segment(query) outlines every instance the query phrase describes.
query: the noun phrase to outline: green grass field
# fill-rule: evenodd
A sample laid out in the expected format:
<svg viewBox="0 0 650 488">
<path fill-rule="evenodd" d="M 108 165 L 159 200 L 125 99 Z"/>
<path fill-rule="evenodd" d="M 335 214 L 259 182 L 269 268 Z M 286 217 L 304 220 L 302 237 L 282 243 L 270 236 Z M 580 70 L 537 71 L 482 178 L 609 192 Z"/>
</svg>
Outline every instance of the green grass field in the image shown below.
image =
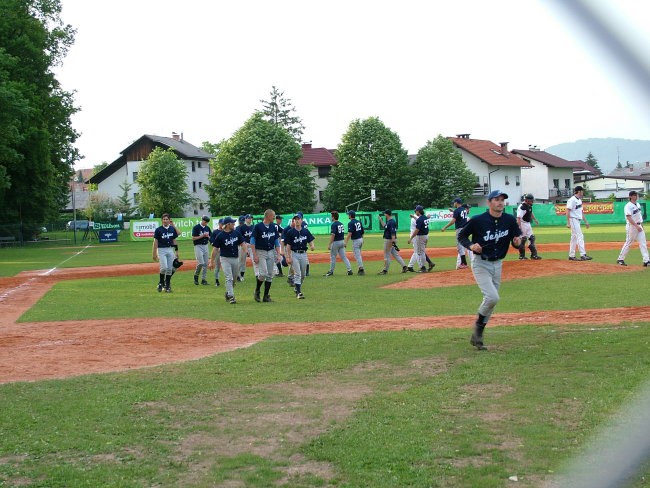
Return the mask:
<svg viewBox="0 0 650 488">
<path fill-rule="evenodd" d="M 587 327 L 580 324 L 489 328 L 489 352 L 479 353 L 468 346 L 468 330 L 438 330 L 275 337 L 251 347 L 198 360 L 120 373 L 88 375 L 69 379 L 0 385 L 0 486 L 71 487 L 94 486 L 127 487 L 272 487 L 539 487 L 564 469 L 636 394 L 650 375 L 650 323 Z M 174 277 L 174 294 L 155 293 L 156 276 L 136 276 L 59 282 L 20 321 L 153 316 L 196 317 L 247 323 L 460 314 L 473 314 L 482 298 L 476 285 L 423 290 L 385 290 L 379 286 L 407 278 L 395 269 L 387 277 L 373 274 L 381 265 L 372 261 L 367 277 L 345 276 L 340 262 L 335 276 L 325 279 L 326 264 L 315 265 L 303 289 L 308 299 L 297 302 L 283 279 L 271 289 L 277 303 L 258 305 L 252 301 L 252 276 L 236 287 L 239 304 L 233 307 L 223 301 L 223 288 L 193 286 L 189 269 Z M 646 269 L 603 275 L 567 275 L 503 282 L 497 312 L 580 309 L 648 305 Z M 150 262 L 151 243 L 122 242 L 89 247 L 0 249 L 1 274 L 11 276 L 24 269 Z M 622 240 L 624 226 L 597 226 L 585 232 L 588 251 L 590 242 Z M 567 229 L 541 228 L 538 242 L 568 242 Z M 630 475 L 628 487 L 648 487 L 649 462 L 641 471 Z M 452 246 L 453 232 L 431 235 L 430 247 Z M 599 262 L 614 263 L 619 250 L 589 252 Z M 454 259 L 435 259 L 439 270 L 454 269 Z M 366 239 L 366 249 L 381 248 L 379 236 Z M 182 256 L 191 257 L 190 244 L 181 246 Z M 325 237 L 320 237 L 316 248 L 326 249 Z M 543 257 L 566 259 L 566 252 Z"/>
</svg>

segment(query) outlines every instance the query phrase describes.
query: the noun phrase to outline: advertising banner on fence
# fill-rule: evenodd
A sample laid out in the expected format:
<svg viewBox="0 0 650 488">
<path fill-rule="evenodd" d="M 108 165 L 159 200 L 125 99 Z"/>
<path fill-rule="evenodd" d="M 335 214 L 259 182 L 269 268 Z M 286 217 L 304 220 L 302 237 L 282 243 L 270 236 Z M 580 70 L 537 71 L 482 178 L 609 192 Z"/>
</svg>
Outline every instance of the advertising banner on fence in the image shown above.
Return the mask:
<svg viewBox="0 0 650 488">
<path fill-rule="evenodd" d="M 603 214 L 614 214 L 614 202 L 589 202 L 587 203 L 583 203 L 583 213 L 588 215 Z M 555 209 L 556 215 L 566 215 L 566 204 L 556 204 Z"/>
</svg>

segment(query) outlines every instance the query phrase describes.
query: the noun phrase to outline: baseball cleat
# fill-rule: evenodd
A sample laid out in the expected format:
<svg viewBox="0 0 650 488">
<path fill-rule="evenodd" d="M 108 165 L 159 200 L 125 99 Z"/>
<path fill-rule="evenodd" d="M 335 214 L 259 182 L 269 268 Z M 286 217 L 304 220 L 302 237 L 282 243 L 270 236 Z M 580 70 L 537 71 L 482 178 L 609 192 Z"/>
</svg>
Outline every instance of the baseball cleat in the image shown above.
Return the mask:
<svg viewBox="0 0 650 488">
<path fill-rule="evenodd" d="M 203 279 L 201 282 L 201 285 L 208 285 L 208 284 L 207 280 Z"/>
<path fill-rule="evenodd" d="M 365 271 L 364 268 L 359 268 L 358 273 L 356 274 L 361 275 L 365 275 Z"/>
<path fill-rule="evenodd" d="M 580 259 L 575 257 L 571 257 L 571 256 L 567 259 L 570 261 L 579 261 Z"/>
<path fill-rule="evenodd" d="M 644 261 L 643 266 L 646 267 L 650 266 L 650 262 L 645 262 Z"/>
<path fill-rule="evenodd" d="M 431 262 L 430 262 L 428 266 L 428 270 L 430 271 L 431 270 L 435 267 L 435 263 Z"/>
<path fill-rule="evenodd" d="M 618 261 L 617 259 L 617 264 L 623 266 L 627 266 L 627 265 L 624 261 L 619 259 Z"/>
<path fill-rule="evenodd" d="M 476 334 L 472 334 L 470 341 L 471 345 L 477 348 L 477 350 L 487 350 L 487 348 L 484 344 L 482 338 L 483 337 L 478 337 Z"/>
<path fill-rule="evenodd" d="M 352 270 L 351 269 L 347 271 L 347 275 L 352 275 L 354 274 Z"/>
<path fill-rule="evenodd" d="M 580 258 L 581 261 L 585 261 L 592 260 L 593 258 L 585 254 L 586 255 L 582 255 Z"/>
<path fill-rule="evenodd" d="M 297 299 L 303 299 L 305 298 L 303 294 L 304 293 L 297 293 L 296 296 Z"/>
<path fill-rule="evenodd" d="M 528 260 L 528 257 L 524 256 L 520 256 L 519 259 L 522 260 Z"/>
<path fill-rule="evenodd" d="M 262 299 L 263 302 L 268 303 L 273 302 L 273 301 L 270 296 L 271 295 L 264 295 Z"/>
<path fill-rule="evenodd" d="M 166 293 L 172 293 L 172 291 L 171 287 L 166 287 L 165 290 Z"/>
<path fill-rule="evenodd" d="M 324 277 L 328 277 L 333 275 L 334 274 L 333 271 L 328 271 L 325 275 L 324 273 Z"/>
<path fill-rule="evenodd" d="M 533 260 L 541 260 L 542 258 L 540 256 L 536 255 L 533 256 L 532 255 L 530 259 Z"/>
<path fill-rule="evenodd" d="M 199 280 L 197 275 L 195 275 L 194 278 L 194 283 L 195 285 L 199 285 Z"/>
<path fill-rule="evenodd" d="M 409 272 L 415 272 L 414 268 L 409 266 L 407 268 L 408 273 Z"/>
<path fill-rule="evenodd" d="M 235 304 L 237 303 L 235 297 L 233 296 L 231 296 L 229 300 L 230 305 L 231 304 Z"/>
<path fill-rule="evenodd" d="M 421 267 L 418 271 L 420 273 L 427 273 L 428 271 L 428 270 L 425 266 Z"/>
<path fill-rule="evenodd" d="M 219 279 L 215 279 L 215 286 L 218 287 L 220 286 L 220 282 Z"/>
<path fill-rule="evenodd" d="M 158 292 L 162 292 L 163 288 L 163 284 L 161 283 L 160 282 L 157 286 L 157 290 Z"/>
<path fill-rule="evenodd" d="M 408 270 L 409 272 L 409 270 L 407 266 L 403 266 L 402 269 L 402 273 L 406 273 Z M 412 269 L 411 267 L 411 271 L 415 271 Z"/>
<path fill-rule="evenodd" d="M 381 275 L 385 275 L 389 272 L 385 269 L 383 269 L 377 274 Z"/>
<path fill-rule="evenodd" d="M 468 265 L 466 264 L 462 264 L 462 263 L 456 268 L 459 269 L 467 269 L 468 267 Z"/>
</svg>

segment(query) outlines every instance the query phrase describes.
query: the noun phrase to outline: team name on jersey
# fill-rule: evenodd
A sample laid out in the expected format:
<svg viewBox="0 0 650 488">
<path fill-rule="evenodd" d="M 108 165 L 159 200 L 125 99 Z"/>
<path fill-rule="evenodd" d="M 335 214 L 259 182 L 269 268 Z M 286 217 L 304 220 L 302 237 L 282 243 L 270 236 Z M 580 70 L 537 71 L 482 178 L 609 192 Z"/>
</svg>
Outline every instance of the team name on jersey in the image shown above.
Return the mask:
<svg viewBox="0 0 650 488">
<path fill-rule="evenodd" d="M 237 242 L 238 240 L 238 238 L 236 237 L 231 237 L 233 238 L 226 239 L 224 242 L 225 246 L 230 246 Z"/>
<path fill-rule="evenodd" d="M 276 232 L 271 233 L 263 232 L 261 236 L 263 240 L 264 239 L 268 239 L 276 236 Z"/>
<path fill-rule="evenodd" d="M 307 240 L 307 236 L 300 235 L 296 237 L 293 240 L 294 243 L 299 244 L 306 240 Z"/>
<path fill-rule="evenodd" d="M 173 238 L 174 236 L 174 234 L 170 232 L 164 232 L 160 234 L 162 239 L 166 239 Z"/>
<path fill-rule="evenodd" d="M 484 242 L 494 241 L 495 243 L 499 241 L 500 239 L 509 235 L 509 231 L 507 230 L 500 230 L 495 232 L 491 232 L 489 229 L 483 237 Z"/>
</svg>

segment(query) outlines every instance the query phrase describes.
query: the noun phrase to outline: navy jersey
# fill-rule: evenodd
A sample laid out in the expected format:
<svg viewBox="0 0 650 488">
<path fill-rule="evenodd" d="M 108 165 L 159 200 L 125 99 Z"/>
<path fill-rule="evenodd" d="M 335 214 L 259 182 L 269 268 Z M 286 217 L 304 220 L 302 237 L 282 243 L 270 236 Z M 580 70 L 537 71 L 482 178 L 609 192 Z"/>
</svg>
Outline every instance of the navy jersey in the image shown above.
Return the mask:
<svg viewBox="0 0 650 488">
<path fill-rule="evenodd" d="M 387 220 L 385 225 L 383 237 L 385 239 L 392 239 L 397 233 L 397 228 L 394 218 L 393 220 L 392 218 Z"/>
<path fill-rule="evenodd" d="M 267 225 L 262 221 L 254 226 L 251 238 L 251 243 L 255 245 L 255 249 L 266 250 L 273 250 L 279 239 L 278 227 L 274 222 Z"/>
<path fill-rule="evenodd" d="M 473 218 L 459 231 L 458 238 L 458 242 L 468 249 L 472 244 L 477 243 L 482 246 L 482 254 L 485 259 L 493 260 L 502 259 L 506 256 L 510 243 L 513 238 L 521 235 L 521 231 L 515 218 L 511 214 L 503 213 L 500 217 L 496 218 L 490 215 L 489 211 Z M 472 237 L 471 242 L 468 236 Z"/>
<path fill-rule="evenodd" d="M 250 226 L 244 223 L 237 227 L 244 240 L 246 243 L 250 243 L 250 239 L 252 234 L 253 228 L 253 226 Z"/>
<path fill-rule="evenodd" d="M 201 236 L 205 233 L 211 234 L 211 231 L 209 227 L 201 225 L 201 223 L 194 225 L 192 232 L 192 236 Z M 193 240 L 193 245 L 201 245 L 208 244 L 209 240 L 209 237 L 202 237 L 201 239 Z"/>
<path fill-rule="evenodd" d="M 427 216 L 425 215 L 420 215 L 416 220 L 416 227 L 418 230 L 418 235 L 428 235 L 429 231 L 429 220 Z"/>
<path fill-rule="evenodd" d="M 220 250 L 220 256 L 227 257 L 238 257 L 239 247 L 244 241 L 244 239 L 238 231 L 234 230 L 230 232 L 221 231 L 215 238 L 212 246 Z"/>
<path fill-rule="evenodd" d="M 210 243 L 212 244 L 218 235 L 219 234 L 223 231 L 217 228 L 213 230 L 211 235 L 209 239 Z"/>
<path fill-rule="evenodd" d="M 307 244 L 313 241 L 314 237 L 308 229 L 301 228 L 299 232 L 296 228 L 288 228 L 285 235 L 284 239 L 285 245 L 288 245 L 291 249 L 291 251 L 307 251 Z"/>
<path fill-rule="evenodd" d="M 453 218 L 455 219 L 454 226 L 456 230 L 463 227 L 467 224 L 468 220 L 468 213 L 466 207 L 460 206 L 453 211 Z"/>
<path fill-rule="evenodd" d="M 175 227 L 170 225 L 170 226 L 166 228 L 163 225 L 157 228 L 154 233 L 154 237 L 158 242 L 158 248 L 166 248 L 174 246 L 173 242 L 178 236 Z"/>
<path fill-rule="evenodd" d="M 338 221 L 333 221 L 331 225 L 331 230 L 330 234 L 334 234 L 334 238 L 333 241 L 339 241 L 344 240 L 344 226 Z"/>
<path fill-rule="evenodd" d="M 365 231 L 360 221 L 354 218 L 349 221 L 348 226 L 348 232 L 351 233 L 351 240 L 355 240 L 363 237 Z"/>
<path fill-rule="evenodd" d="M 524 221 L 530 223 L 532 219 L 532 205 L 529 205 L 525 202 L 520 205 L 519 210 L 522 213 L 521 218 Z"/>
</svg>

